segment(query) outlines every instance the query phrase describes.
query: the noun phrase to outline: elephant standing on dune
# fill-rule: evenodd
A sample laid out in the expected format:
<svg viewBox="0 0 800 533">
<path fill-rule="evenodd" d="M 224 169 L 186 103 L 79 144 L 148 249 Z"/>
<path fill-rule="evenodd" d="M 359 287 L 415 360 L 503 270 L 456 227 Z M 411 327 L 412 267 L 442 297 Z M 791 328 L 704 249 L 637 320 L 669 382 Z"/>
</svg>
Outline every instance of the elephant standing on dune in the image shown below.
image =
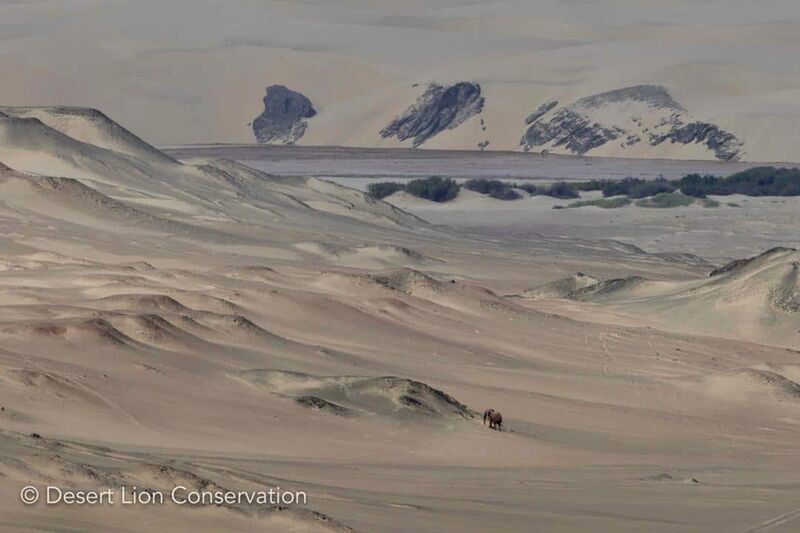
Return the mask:
<svg viewBox="0 0 800 533">
<path fill-rule="evenodd" d="M 495 429 L 502 432 L 502 416 L 500 412 L 493 409 L 489 409 L 484 412 L 483 419 L 485 425 L 487 420 L 489 421 L 489 425 L 490 429 Z"/>
</svg>

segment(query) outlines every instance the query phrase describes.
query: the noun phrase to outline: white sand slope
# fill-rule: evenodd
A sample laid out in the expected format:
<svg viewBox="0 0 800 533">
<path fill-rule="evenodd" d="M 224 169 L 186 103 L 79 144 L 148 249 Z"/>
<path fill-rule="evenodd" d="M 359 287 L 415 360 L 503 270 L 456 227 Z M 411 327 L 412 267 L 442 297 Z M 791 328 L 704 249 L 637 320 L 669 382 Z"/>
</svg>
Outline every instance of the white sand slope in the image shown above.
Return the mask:
<svg viewBox="0 0 800 533">
<path fill-rule="evenodd" d="M 35 118 L 57 131 L 85 143 L 128 155 L 152 159 L 163 162 L 175 162 L 153 147 L 124 128 L 96 109 L 76 107 L 53 107 L 49 108 L 39 107 L 7 107 L 2 109 L 6 115 L 19 118 Z"/>
<path fill-rule="evenodd" d="M 581 274 L 523 292 L 520 297 L 530 299 L 553 297 L 600 303 L 641 318 L 646 318 L 670 328 L 696 333 L 706 333 L 792 347 L 800 341 L 800 285 L 797 280 L 800 266 L 800 253 L 794 249 L 776 248 L 752 258 L 737 260 L 712 271 L 707 279 L 688 282 L 652 282 L 640 277 L 633 277 L 600 281 Z"/>
</svg>

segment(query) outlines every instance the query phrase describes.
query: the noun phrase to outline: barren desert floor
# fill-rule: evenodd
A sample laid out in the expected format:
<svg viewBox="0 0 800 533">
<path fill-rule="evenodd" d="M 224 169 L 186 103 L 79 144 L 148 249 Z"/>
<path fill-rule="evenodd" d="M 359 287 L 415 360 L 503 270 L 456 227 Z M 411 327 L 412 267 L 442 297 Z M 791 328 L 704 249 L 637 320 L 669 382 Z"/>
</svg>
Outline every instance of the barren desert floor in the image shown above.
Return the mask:
<svg viewBox="0 0 800 533">
<path fill-rule="evenodd" d="M 800 350 L 800 296 L 797 200 L 739 199 L 740 207 L 612 210 L 551 208 L 557 200 L 533 198 L 511 203 L 466 196 L 445 207 L 399 197 L 386 203 L 318 177 L 270 175 L 231 160 L 223 151 L 210 158 L 173 159 L 92 110 L 3 109 L 0 114 L 0 528 L 4 530 L 133 531 L 153 530 L 198 531 L 785 531 L 800 527 Z M 22 487 L 120 488 L 168 491 L 178 484 L 203 490 L 249 490 L 274 486 L 308 493 L 307 505 L 113 506 L 22 505 L 18 495 Z M 503 432 L 484 427 L 479 414 L 489 407 L 503 412 Z"/>
</svg>

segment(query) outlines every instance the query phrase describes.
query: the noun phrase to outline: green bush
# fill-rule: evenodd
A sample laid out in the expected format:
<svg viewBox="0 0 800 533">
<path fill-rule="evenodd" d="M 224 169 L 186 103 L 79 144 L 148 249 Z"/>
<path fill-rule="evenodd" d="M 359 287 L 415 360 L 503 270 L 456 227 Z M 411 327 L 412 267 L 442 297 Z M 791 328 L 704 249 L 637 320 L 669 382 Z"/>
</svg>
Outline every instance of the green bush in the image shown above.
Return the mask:
<svg viewBox="0 0 800 533">
<path fill-rule="evenodd" d="M 547 196 L 559 199 L 571 199 L 580 197 L 578 190 L 572 185 L 565 182 L 557 182 L 546 188 L 537 188 L 537 194 Z"/>
<path fill-rule="evenodd" d="M 691 196 L 698 198 L 705 198 L 707 194 L 728 194 L 721 184 L 724 179 L 715 176 L 709 175 L 689 174 L 678 181 L 677 185 L 679 189 L 684 195 Z"/>
<path fill-rule="evenodd" d="M 594 179 L 584 182 L 574 182 L 573 184 L 576 189 L 583 192 L 596 191 L 602 191 L 604 187 L 613 182 L 612 180 L 603 180 Z"/>
<path fill-rule="evenodd" d="M 403 183 L 395 182 L 379 182 L 375 183 L 372 183 L 367 186 L 367 194 L 372 197 L 378 199 L 383 199 L 399 191 L 405 190 L 405 186 Z"/>
<path fill-rule="evenodd" d="M 695 200 L 695 198 L 675 192 L 673 193 L 661 193 L 649 198 L 640 199 L 636 203 L 637 206 L 651 208 L 668 208 L 692 205 Z"/>
<path fill-rule="evenodd" d="M 417 197 L 441 203 L 449 201 L 455 198 L 458 194 L 459 190 L 459 186 L 453 179 L 434 176 L 428 178 L 411 180 L 405 185 L 405 191 Z"/>
<path fill-rule="evenodd" d="M 533 196 L 537 195 L 539 192 L 537 186 L 531 183 L 524 183 L 520 184 L 514 183 L 513 188 L 525 191 L 530 195 Z"/>
<path fill-rule="evenodd" d="M 800 196 L 800 169 L 794 168 L 756 167 L 724 178 L 711 175 L 689 174 L 678 180 L 671 181 L 661 178 L 650 180 L 630 177 L 620 180 L 595 179 L 583 182 L 558 182 L 548 186 L 537 186 L 532 183 L 512 184 L 499 180 L 475 179 L 467 181 L 463 187 L 502 200 L 515 200 L 521 197 L 516 189 L 523 190 L 531 195 L 542 195 L 560 199 L 580 199 L 580 191 L 602 191 L 604 197 L 609 198 L 619 196 L 638 200 L 637 205 L 644 207 L 673 207 L 692 204 L 693 198 L 704 199 L 709 195 L 723 195 L 740 194 L 748 196 Z M 446 202 L 455 198 L 460 188 L 453 179 L 434 176 L 428 178 L 412 180 L 405 184 L 397 182 L 380 182 L 370 184 L 367 189 L 368 195 L 381 200 L 402 189 L 415 196 L 437 202 Z M 622 207 L 622 199 L 608 204 L 574 202 L 570 207 L 593 205 L 601 207 Z M 715 207 L 719 205 L 713 199 L 702 202 L 705 207 Z"/>
<path fill-rule="evenodd" d="M 603 196 L 607 197 L 624 195 L 628 195 L 632 187 L 645 183 L 645 180 L 636 178 L 629 178 L 631 177 L 616 181 L 607 180 L 602 183 L 601 188 Z"/>
<path fill-rule="evenodd" d="M 494 198 L 502 200 L 516 200 L 521 198 L 520 194 L 516 191 L 508 184 L 499 180 L 473 179 L 463 184 L 463 187 L 469 190 L 488 195 Z"/>
<path fill-rule="evenodd" d="M 748 196 L 800 196 L 800 169 L 793 169 L 769 167 L 756 167 L 724 178 L 708 175 L 690 174 L 678 181 L 677 185 L 683 194 L 696 197 L 703 198 L 707 195 L 723 195 L 740 194 Z"/>
<path fill-rule="evenodd" d="M 570 203 L 565 207 L 570 208 L 576 208 L 589 206 L 593 206 L 607 209 L 620 208 L 631 204 L 632 200 L 626 197 L 616 197 L 614 198 L 607 198 L 592 200 L 587 200 Z"/>
<path fill-rule="evenodd" d="M 659 178 L 655 180 L 647 180 L 629 177 L 618 181 L 611 181 L 607 180 L 602 182 L 598 181 L 594 183 L 590 182 L 588 186 L 600 187 L 605 197 L 618 196 L 625 196 L 636 199 L 654 196 L 661 193 L 667 192 L 674 192 L 677 187 L 664 178 Z"/>
</svg>

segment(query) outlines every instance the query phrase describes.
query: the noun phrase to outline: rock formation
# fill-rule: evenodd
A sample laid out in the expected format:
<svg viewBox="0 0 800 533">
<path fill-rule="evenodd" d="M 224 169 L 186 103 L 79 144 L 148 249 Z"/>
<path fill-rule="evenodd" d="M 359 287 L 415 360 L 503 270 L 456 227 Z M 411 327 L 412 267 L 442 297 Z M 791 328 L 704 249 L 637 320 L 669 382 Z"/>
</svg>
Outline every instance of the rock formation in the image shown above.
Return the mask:
<svg viewBox="0 0 800 533">
<path fill-rule="evenodd" d="M 260 143 L 293 145 L 305 134 L 307 126 L 307 119 L 314 117 L 317 113 L 309 99 L 302 94 L 291 90 L 281 85 L 273 85 L 266 88 L 266 95 L 263 100 L 265 108 L 264 112 L 253 121 L 252 126 L 256 139 Z"/>
<path fill-rule="evenodd" d="M 624 149 L 644 143 L 654 147 L 668 141 L 677 144 L 703 144 L 720 160 L 737 160 L 742 154 L 743 143 L 729 132 L 724 131 L 714 124 L 693 120 L 687 110 L 674 100 L 665 87 L 650 85 L 641 85 L 616 90 L 583 98 L 550 114 L 559 105 L 555 101 L 544 104 L 526 118 L 526 122 L 529 126 L 520 143 L 524 151 L 561 149 L 570 153 L 582 155 L 613 141 L 619 141 Z"/>
<path fill-rule="evenodd" d="M 478 83 L 460 82 L 450 86 L 430 85 L 423 95 L 401 115 L 394 120 L 379 133 L 385 138 L 396 137 L 402 141 L 413 138 L 413 147 L 419 147 L 430 139 L 443 131 L 455 128 L 483 110 L 484 99 L 481 95 L 481 88 Z"/>
</svg>

